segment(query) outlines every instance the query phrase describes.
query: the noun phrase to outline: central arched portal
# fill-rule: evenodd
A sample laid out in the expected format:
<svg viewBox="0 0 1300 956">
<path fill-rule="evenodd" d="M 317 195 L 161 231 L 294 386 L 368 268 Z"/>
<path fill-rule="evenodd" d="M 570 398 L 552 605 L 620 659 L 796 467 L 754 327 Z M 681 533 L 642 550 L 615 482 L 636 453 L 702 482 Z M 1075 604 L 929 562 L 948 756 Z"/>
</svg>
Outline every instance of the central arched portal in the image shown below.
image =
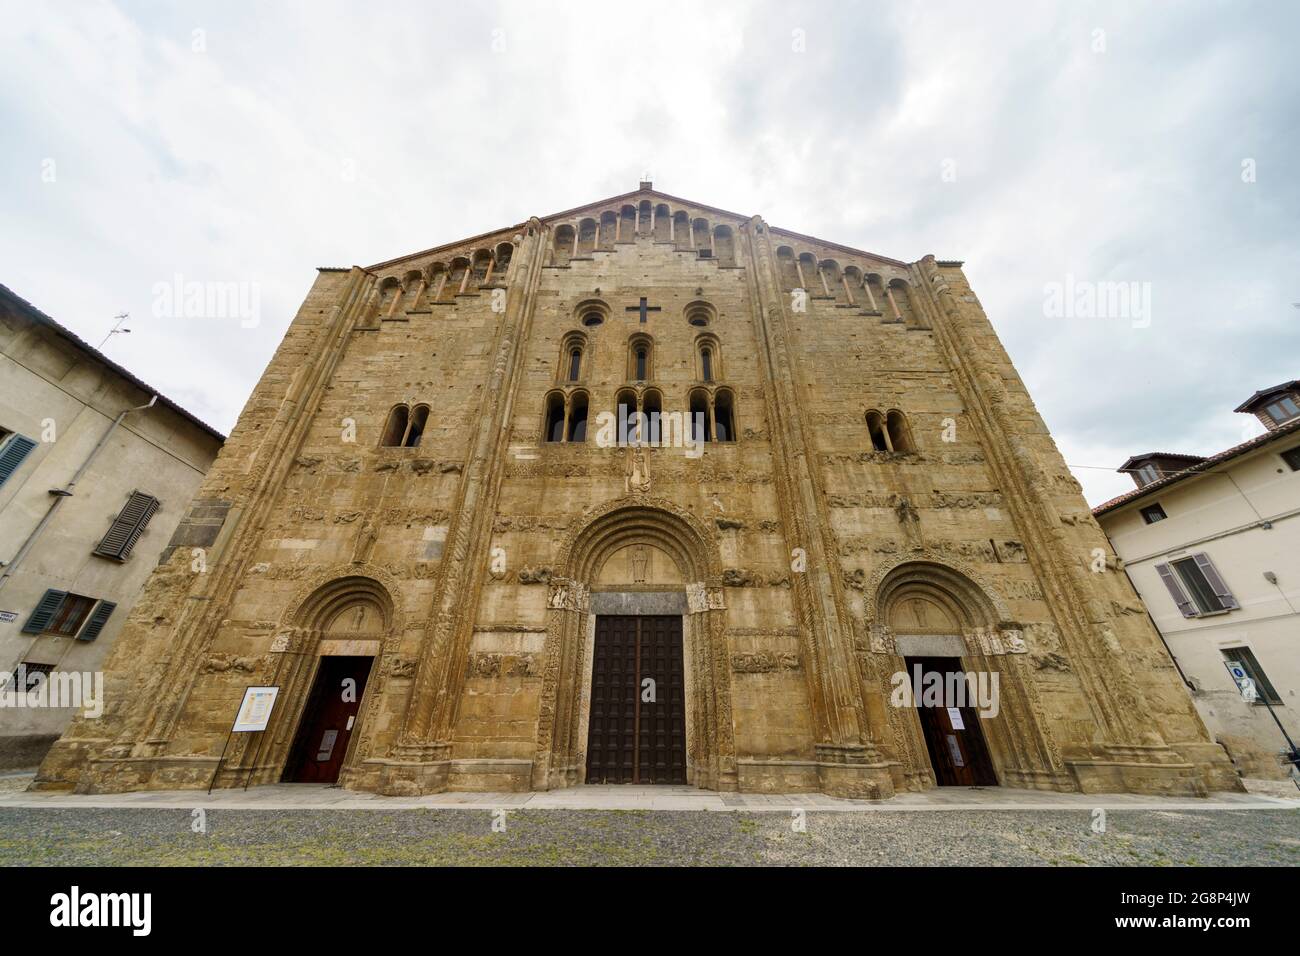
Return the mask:
<svg viewBox="0 0 1300 956">
<path fill-rule="evenodd" d="M 716 541 L 695 517 L 664 500 L 639 497 L 612 502 L 584 515 L 564 543 L 549 599 L 545 665 L 533 786 L 541 790 L 584 783 L 689 783 L 712 790 L 737 788 L 724 603 Z"/>
</svg>

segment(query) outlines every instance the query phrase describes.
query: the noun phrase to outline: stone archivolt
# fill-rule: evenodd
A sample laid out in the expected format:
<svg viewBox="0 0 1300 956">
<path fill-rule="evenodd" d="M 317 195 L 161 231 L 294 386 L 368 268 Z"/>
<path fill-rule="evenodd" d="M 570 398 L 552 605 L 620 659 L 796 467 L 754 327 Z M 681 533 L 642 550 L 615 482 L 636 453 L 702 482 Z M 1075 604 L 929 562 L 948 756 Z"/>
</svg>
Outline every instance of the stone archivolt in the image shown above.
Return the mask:
<svg viewBox="0 0 1300 956">
<path fill-rule="evenodd" d="M 322 271 L 197 497 L 230 505 L 201 573 L 183 548 L 155 572 L 109 658 L 106 714 L 98 722 L 78 717 L 42 767 L 37 787 L 88 791 L 207 786 L 243 687 L 258 681 L 282 687 L 275 717 L 260 746 L 238 740 L 215 785 L 279 780 L 323 656 L 344 652 L 374 659 L 340 780 L 344 787 L 389 793 L 565 787 L 583 782 L 595 618 L 609 611 L 682 615 L 689 780 L 714 789 L 812 790 L 869 798 L 936 784 L 916 711 L 889 706 L 890 684 L 912 649 L 949 648 L 967 670 L 999 674 L 1002 707 L 985 732 L 1000 782 L 1047 789 L 1200 793 L 1237 784 L 1225 754 L 1210 740 L 1123 574 L 1113 565 L 1094 575 L 1080 556 L 1107 546 L 957 262 L 907 263 L 769 227 L 764 221 L 661 194 L 647 186 L 635 192 L 368 268 Z M 592 426 L 620 393 L 659 396 L 665 410 L 686 409 L 692 395 L 735 395 L 730 435 L 693 456 L 678 448 L 600 449 L 594 441 L 538 442 L 547 395 L 583 392 Z M 430 408 L 414 447 L 381 447 L 385 418 L 397 404 Z M 908 451 L 873 450 L 866 411 L 896 410 L 909 425 Z M 629 342 L 641 334 L 654 343 L 643 381 L 630 381 Z M 582 342 L 580 380 L 566 381 L 561 343 Z M 707 377 L 697 351 L 702 340 L 714 350 Z M 343 420 L 354 423 L 354 440 L 338 440 Z"/>
</svg>

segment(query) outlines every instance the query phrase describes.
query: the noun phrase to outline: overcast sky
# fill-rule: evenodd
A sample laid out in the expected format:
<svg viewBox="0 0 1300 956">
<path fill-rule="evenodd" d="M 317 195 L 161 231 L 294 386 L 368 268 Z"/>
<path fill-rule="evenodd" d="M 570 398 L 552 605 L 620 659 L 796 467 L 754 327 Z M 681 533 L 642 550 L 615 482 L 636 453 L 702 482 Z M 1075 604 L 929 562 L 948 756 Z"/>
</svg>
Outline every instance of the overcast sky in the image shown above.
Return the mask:
<svg viewBox="0 0 1300 956">
<path fill-rule="evenodd" d="M 636 3 L 169 3 L 0 1 L 0 281 L 96 345 L 125 311 L 132 332 L 111 338 L 104 351 L 199 417 L 228 431 L 321 265 L 365 265 L 630 190 L 647 170 L 662 191 L 766 219 L 770 224 L 910 261 L 927 254 L 964 260 L 975 289 L 1093 505 L 1132 486 L 1108 470 L 1141 450 L 1212 454 L 1263 430 L 1230 410 L 1256 389 L 1300 376 L 1300 185 L 1300 3 L 1131 3 Z M 260 323 L 154 315 L 156 284 L 184 280 L 249 283 L 259 293 Z M 1125 310 L 1074 298 L 1118 281 L 1138 293 Z M 1054 309 L 1051 288 L 1073 282 L 1072 308 Z"/>
</svg>

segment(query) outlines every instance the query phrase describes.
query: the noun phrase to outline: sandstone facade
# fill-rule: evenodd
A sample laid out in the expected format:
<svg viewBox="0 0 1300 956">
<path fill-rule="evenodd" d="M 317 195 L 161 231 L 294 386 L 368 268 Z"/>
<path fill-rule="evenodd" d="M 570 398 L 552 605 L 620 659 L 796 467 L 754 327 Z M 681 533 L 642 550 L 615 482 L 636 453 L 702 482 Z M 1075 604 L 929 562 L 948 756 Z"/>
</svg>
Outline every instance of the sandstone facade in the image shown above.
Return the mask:
<svg viewBox="0 0 1300 956">
<path fill-rule="evenodd" d="M 944 653 L 1001 678 L 1001 709 L 983 728 L 999 783 L 1040 789 L 1201 794 L 1239 786 L 1221 747 L 1213 743 L 959 266 L 929 257 L 909 264 L 773 228 L 762 221 L 664 195 L 645 183 L 636 192 L 369 268 L 323 269 L 194 502 L 207 524 L 200 571 L 187 551 L 158 569 L 113 653 L 105 718 L 77 721 L 46 760 L 36 786 L 90 791 L 240 785 L 281 779 L 324 656 L 374 657 L 340 778 L 345 787 L 394 794 L 563 787 L 584 782 L 595 621 L 603 614 L 675 614 L 683 617 L 687 778 L 699 787 L 880 797 L 937 783 L 915 709 L 890 706 L 891 678 L 910 656 Z M 700 410 L 714 439 L 700 449 L 601 447 L 597 417 L 623 402 L 666 412 Z M 277 713 L 265 735 L 239 735 L 216 765 L 245 685 L 279 685 Z"/>
</svg>

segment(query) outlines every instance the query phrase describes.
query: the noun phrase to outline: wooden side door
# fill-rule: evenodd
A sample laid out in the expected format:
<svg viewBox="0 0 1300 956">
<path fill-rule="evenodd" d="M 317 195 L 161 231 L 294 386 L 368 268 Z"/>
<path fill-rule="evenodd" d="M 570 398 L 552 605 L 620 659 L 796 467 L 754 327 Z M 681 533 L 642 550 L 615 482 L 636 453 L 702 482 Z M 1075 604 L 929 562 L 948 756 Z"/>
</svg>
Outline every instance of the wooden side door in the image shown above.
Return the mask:
<svg viewBox="0 0 1300 956">
<path fill-rule="evenodd" d="M 984 737 L 978 710 L 970 706 L 948 707 L 946 701 L 938 706 L 925 706 L 919 699 L 916 704 L 937 784 L 941 786 L 997 786 L 997 780 Z M 915 665 L 921 665 L 923 678 L 933 672 L 945 678 L 949 673 L 963 673 L 961 662 L 958 658 L 921 658 L 907 657 L 906 662 L 908 678 L 912 682 Z"/>
<path fill-rule="evenodd" d="M 316 678 L 282 779 L 289 782 L 318 783 L 335 783 L 340 775 L 350 739 L 355 730 L 365 687 L 374 659 L 370 657 L 325 656 L 321 658 Z"/>
</svg>

